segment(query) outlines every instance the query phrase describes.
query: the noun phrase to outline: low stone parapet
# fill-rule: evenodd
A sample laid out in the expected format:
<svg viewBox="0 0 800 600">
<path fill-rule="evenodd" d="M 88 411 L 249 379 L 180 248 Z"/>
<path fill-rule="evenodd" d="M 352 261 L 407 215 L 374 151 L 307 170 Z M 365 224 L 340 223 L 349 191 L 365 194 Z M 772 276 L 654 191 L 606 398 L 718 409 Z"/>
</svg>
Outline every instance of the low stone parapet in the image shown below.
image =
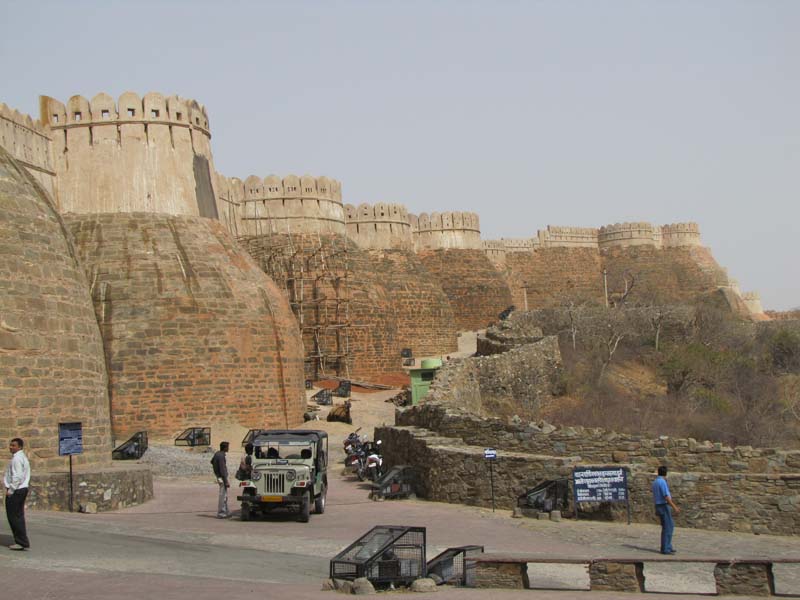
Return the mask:
<svg viewBox="0 0 800 600">
<path fill-rule="evenodd" d="M 800 564 L 800 558 L 766 559 L 748 559 L 695 558 L 677 559 L 673 557 L 643 558 L 609 558 L 587 559 L 548 557 L 483 554 L 465 559 L 467 571 L 474 574 L 467 582 L 468 587 L 485 588 L 528 589 L 532 588 L 528 573 L 528 564 L 583 564 L 588 566 L 591 591 L 622 592 L 642 593 L 646 591 L 644 563 L 715 563 L 714 574 L 717 595 L 776 596 L 772 564 Z M 798 596 L 784 593 L 781 596 Z"/>
<path fill-rule="evenodd" d="M 80 506 L 95 503 L 97 511 L 110 511 L 144 503 L 153 498 L 153 482 L 152 473 L 148 466 L 140 465 L 126 465 L 122 467 L 110 467 L 106 469 L 87 470 L 73 473 L 73 510 L 78 511 Z M 33 509 L 69 511 L 69 472 L 54 472 L 34 473 L 31 479 L 27 507 Z"/>
</svg>

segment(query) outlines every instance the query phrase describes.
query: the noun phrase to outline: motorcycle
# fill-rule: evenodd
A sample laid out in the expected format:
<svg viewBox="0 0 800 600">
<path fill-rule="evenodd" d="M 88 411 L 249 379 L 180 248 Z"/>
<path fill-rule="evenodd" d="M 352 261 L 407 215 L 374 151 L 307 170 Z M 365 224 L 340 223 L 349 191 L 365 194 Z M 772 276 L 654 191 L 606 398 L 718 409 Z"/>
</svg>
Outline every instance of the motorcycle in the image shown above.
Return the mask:
<svg viewBox="0 0 800 600">
<path fill-rule="evenodd" d="M 366 464 L 367 478 L 374 482 L 375 482 L 383 475 L 382 460 L 380 452 L 381 439 L 372 444 L 371 445 L 366 458 Z"/>
<path fill-rule="evenodd" d="M 345 464 L 349 464 L 348 460 L 350 456 L 358 445 L 362 442 L 358 433 L 361 429 L 360 427 L 353 432 L 352 432 L 345 438 L 343 442 L 343 446 L 346 456 L 345 460 Z"/>
</svg>

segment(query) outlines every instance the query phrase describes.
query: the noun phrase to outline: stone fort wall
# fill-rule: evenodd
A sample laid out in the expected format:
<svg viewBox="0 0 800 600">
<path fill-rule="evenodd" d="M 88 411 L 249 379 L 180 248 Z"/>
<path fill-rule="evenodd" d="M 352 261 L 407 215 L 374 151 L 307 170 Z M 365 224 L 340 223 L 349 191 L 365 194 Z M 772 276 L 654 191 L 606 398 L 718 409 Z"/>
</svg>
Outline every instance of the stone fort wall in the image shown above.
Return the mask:
<svg viewBox="0 0 800 600">
<path fill-rule="evenodd" d="M 25 167 L 31 175 L 51 197 L 55 197 L 55 174 L 52 150 L 52 142 L 49 131 L 38 121 L 34 121 L 29 115 L 24 115 L 0 102 L 0 145 L 15 159 L 17 163 Z"/>
<path fill-rule="evenodd" d="M 378 203 L 373 205 L 363 204 L 356 206 L 349 204 L 344 205 L 347 236 L 363 248 L 382 249 L 394 248 L 413 249 L 414 245 L 412 230 L 407 209 L 401 204 Z"/>
<path fill-rule="evenodd" d="M 244 180 L 218 176 L 218 202 L 222 219 L 237 236 L 254 236 L 270 234 L 300 234 L 316 233 L 345 235 L 345 218 L 340 181 L 323 177 L 288 175 L 282 178 L 275 175 L 265 177 L 249 176 Z"/>
<path fill-rule="evenodd" d="M 35 471 L 64 468 L 66 459 L 58 454 L 58 424 L 64 422 L 83 422 L 84 453 L 75 457 L 76 466 L 108 466 L 111 460 L 111 438 L 106 368 L 102 342 L 86 281 L 65 226 L 49 198 L 32 176 L 0 147 L 0 295 L 0 441 L 6 448 L 11 437 L 22 437 L 26 442 L 25 449 Z"/>
<path fill-rule="evenodd" d="M 605 303 L 605 285 L 612 302 L 624 292 L 625 281 L 632 276 L 636 282 L 628 300 L 646 302 L 658 301 L 680 302 L 733 285 L 724 269 L 719 266 L 708 249 L 702 246 L 698 225 L 693 223 L 678 223 L 658 227 L 645 223 L 622 223 L 594 229 L 551 226 L 539 232 L 530 252 L 510 252 L 497 245 L 490 249 L 495 263 L 503 270 L 509 283 L 516 306 L 534 308 L 554 306 L 572 300 Z M 757 308 L 757 302 L 751 302 L 752 309 Z"/>
<path fill-rule="evenodd" d="M 497 320 L 499 314 L 512 304 L 511 290 L 504 276 L 496 269 L 482 249 L 440 249 L 419 250 L 418 255 L 425 268 L 441 287 L 451 304 L 455 317 L 455 323 L 459 331 L 472 331 L 482 329 Z"/>
<path fill-rule="evenodd" d="M 116 100 L 102 92 L 89 100 L 82 96 L 74 96 L 64 103 L 46 96 L 40 98 L 41 119 L 50 132 L 57 182 L 57 201 L 61 212 L 83 213 L 140 211 L 217 218 L 209 124 L 205 107 L 195 101 L 153 92 L 141 96 L 127 91 Z"/>
<path fill-rule="evenodd" d="M 186 427 L 238 425 L 246 428 L 295 427 L 301 423 L 305 404 L 302 347 L 297 324 L 284 295 L 235 242 L 218 221 L 197 217 L 141 213 L 100 213 L 92 215 L 67 215 L 66 220 L 75 239 L 76 250 L 88 280 L 96 318 L 102 332 L 109 375 L 111 425 L 115 436 L 121 440 L 139 430 L 147 430 L 152 438 L 172 439 Z"/>
<path fill-rule="evenodd" d="M 479 219 L 477 213 L 467 212 L 434 212 L 417 215 L 410 214 L 409 219 L 416 250 L 445 249 L 482 249 Z"/>
</svg>

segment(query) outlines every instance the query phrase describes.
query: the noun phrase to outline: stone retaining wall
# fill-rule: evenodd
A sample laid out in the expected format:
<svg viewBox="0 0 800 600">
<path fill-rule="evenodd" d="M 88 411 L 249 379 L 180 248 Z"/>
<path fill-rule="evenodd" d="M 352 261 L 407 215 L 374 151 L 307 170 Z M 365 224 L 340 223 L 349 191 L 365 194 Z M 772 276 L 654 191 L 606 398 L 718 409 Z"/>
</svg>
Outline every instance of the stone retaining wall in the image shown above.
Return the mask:
<svg viewBox="0 0 800 600">
<path fill-rule="evenodd" d="M 530 418 L 539 413 L 542 405 L 550 400 L 561 368 L 561 356 L 556 336 L 541 337 L 537 342 L 518 347 L 500 354 L 450 361 L 439 371 L 427 397 L 430 400 L 441 400 L 464 408 L 474 414 L 518 416 Z"/>
<path fill-rule="evenodd" d="M 98 511 L 111 511 L 143 503 L 153 498 L 153 482 L 152 473 L 148 467 L 139 464 L 124 468 L 114 468 L 77 472 L 73 473 L 73 507 L 76 512 L 81 505 L 91 502 L 96 504 Z M 69 472 L 33 473 L 30 485 L 30 490 L 26 505 L 32 509 L 69 511 Z"/>
<path fill-rule="evenodd" d="M 675 519 L 677 525 L 720 530 L 789 535 L 800 533 L 800 469 L 797 464 L 800 453 L 765 449 L 732 449 L 728 452 L 714 446 L 702 445 L 703 450 L 670 444 L 671 440 L 626 439 L 625 445 L 608 432 L 605 442 L 599 431 L 565 428 L 548 434 L 531 427 L 507 425 L 500 421 L 456 414 L 434 404 L 428 404 L 397 412 L 395 427 L 376 429 L 376 439 L 382 439 L 387 465 L 408 464 L 416 467 L 420 478 L 418 495 L 432 500 L 484 506 L 491 506 L 488 466 L 483 458 L 483 448 L 492 446 L 498 449 L 498 460 L 493 464 L 495 500 L 498 507 L 513 508 L 517 497 L 543 480 L 571 477 L 572 469 L 578 466 L 616 464 L 627 469 L 633 519 L 638 522 L 655 522 L 650 489 L 655 475 L 655 463 L 670 465 L 669 483 L 674 497 L 683 510 Z M 613 505 L 612 516 L 623 520 L 625 511 L 623 505 Z M 723 455 L 728 456 L 727 471 L 714 471 L 715 466 L 724 466 Z M 591 453 L 593 440 L 604 452 Z M 741 460 L 743 452 L 753 454 L 748 462 Z M 731 468 L 731 463 L 748 466 L 738 471 Z M 630 454 L 614 449 L 620 445 L 629 449 Z M 571 448 L 582 448 L 588 453 L 572 452 Z M 565 444 L 561 451 L 552 451 L 561 443 Z M 633 463 L 631 456 L 642 459 Z"/>
<path fill-rule="evenodd" d="M 513 424 L 500 419 L 483 418 L 468 412 L 473 404 L 466 405 L 464 411 L 433 401 L 396 413 L 397 425 L 411 425 L 432 430 L 445 437 L 459 438 L 468 444 L 494 447 L 516 452 L 562 456 L 579 456 L 588 464 L 623 463 L 654 471 L 659 465 L 667 465 L 674 471 L 702 473 L 753 474 L 771 474 L 800 473 L 800 451 L 743 446 L 734 448 L 707 441 L 698 442 L 692 438 L 648 437 L 613 432 L 598 428 L 538 426 L 532 423 Z M 467 392 L 475 394 L 473 389 L 468 388 L 457 393 L 453 390 L 447 400 L 457 403 Z M 441 386 L 429 399 L 442 400 L 447 396 Z M 462 371 L 452 374 L 450 381 L 467 379 Z"/>
</svg>

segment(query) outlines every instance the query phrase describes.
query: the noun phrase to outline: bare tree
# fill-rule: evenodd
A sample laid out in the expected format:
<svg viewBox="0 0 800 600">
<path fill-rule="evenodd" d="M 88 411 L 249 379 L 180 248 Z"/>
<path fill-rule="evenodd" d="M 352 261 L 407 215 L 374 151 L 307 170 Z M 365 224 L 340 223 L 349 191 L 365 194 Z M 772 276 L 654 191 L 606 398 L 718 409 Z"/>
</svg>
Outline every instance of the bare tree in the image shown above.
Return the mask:
<svg viewBox="0 0 800 600">
<path fill-rule="evenodd" d="M 636 276 L 629 270 L 624 270 L 622 277 L 622 291 L 611 294 L 609 300 L 612 307 L 619 307 L 625 304 L 636 283 Z"/>
</svg>

